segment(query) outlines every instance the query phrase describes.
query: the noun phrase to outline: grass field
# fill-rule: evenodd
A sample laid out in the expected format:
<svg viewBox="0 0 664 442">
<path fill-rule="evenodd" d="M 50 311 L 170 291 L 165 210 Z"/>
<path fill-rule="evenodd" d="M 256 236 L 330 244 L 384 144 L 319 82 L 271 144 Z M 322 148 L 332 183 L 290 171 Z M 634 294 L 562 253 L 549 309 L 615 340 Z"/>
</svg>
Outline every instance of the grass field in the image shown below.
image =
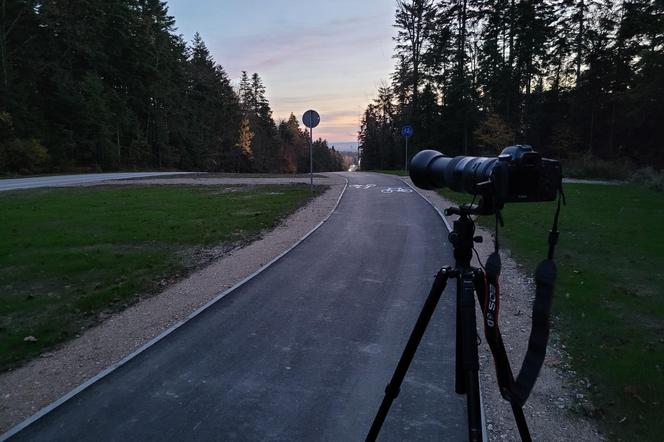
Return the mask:
<svg viewBox="0 0 664 442">
<path fill-rule="evenodd" d="M 220 253 L 221 247 L 246 242 L 309 200 L 310 193 L 308 185 L 236 187 L 108 187 L 30 190 L 0 193 L 0 358 L 0 371 L 43 352 L 79 333 L 82 329 L 96 322 L 100 313 L 121 309 L 143 296 L 149 295 Z"/>
<path fill-rule="evenodd" d="M 572 358 L 573 367 L 579 377 L 590 379 L 592 400 L 595 408 L 590 412 L 599 419 L 612 440 L 642 440 L 659 441 L 664 429 L 664 304 L 664 194 L 629 186 L 609 186 L 568 183 L 565 187 L 568 204 L 561 213 L 561 234 L 556 254 L 559 271 L 553 310 L 558 318 L 554 327 L 561 336 Z M 553 203 L 509 204 L 503 212 L 506 227 L 500 231 L 504 246 L 510 248 L 518 261 L 532 269 L 546 255 L 546 242 L 555 208 Z M 461 194 L 444 191 L 443 196 L 459 199 Z M 486 216 L 483 222 L 492 228 L 494 219 Z"/>
</svg>

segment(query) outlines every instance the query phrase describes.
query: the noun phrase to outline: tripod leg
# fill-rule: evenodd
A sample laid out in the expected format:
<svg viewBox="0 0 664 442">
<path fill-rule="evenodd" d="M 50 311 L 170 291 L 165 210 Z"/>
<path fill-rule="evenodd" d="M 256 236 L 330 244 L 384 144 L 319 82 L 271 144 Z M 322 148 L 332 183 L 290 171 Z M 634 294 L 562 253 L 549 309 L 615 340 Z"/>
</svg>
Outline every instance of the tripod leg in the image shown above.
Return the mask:
<svg viewBox="0 0 664 442">
<path fill-rule="evenodd" d="M 450 269 L 446 267 L 440 270 L 437 274 L 428 296 L 422 309 L 393 375 L 385 390 L 385 395 L 367 436 L 365 441 L 375 441 L 394 399 L 398 396 L 402 382 L 433 313 L 444 290 L 449 276 Z"/>
<path fill-rule="evenodd" d="M 475 310 L 475 295 L 474 276 L 472 272 L 466 271 L 458 280 L 457 290 L 460 301 L 458 308 L 461 318 L 461 338 L 457 337 L 457 343 L 461 342 L 461 369 L 463 373 L 463 379 L 457 378 L 457 385 L 463 381 L 467 402 L 469 441 L 481 441 L 483 430 L 482 426 L 479 384 L 479 367 Z M 457 371 L 459 363 L 457 359 Z"/>
<path fill-rule="evenodd" d="M 456 299 L 456 312 L 455 314 L 456 318 L 455 353 L 455 392 L 458 394 L 466 394 L 466 389 L 464 381 L 463 360 L 463 356 L 462 351 L 463 347 L 462 335 L 463 337 L 462 328 L 462 315 L 461 317 L 462 310 L 461 308 L 463 291 L 461 288 L 462 281 L 460 276 L 457 282 Z"/>
</svg>

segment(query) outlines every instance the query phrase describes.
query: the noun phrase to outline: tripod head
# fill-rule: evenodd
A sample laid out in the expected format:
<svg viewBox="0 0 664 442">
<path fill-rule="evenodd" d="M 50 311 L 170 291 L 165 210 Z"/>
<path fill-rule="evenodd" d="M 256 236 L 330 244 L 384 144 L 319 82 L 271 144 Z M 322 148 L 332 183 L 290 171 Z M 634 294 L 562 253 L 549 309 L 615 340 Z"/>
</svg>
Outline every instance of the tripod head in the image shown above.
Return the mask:
<svg viewBox="0 0 664 442">
<path fill-rule="evenodd" d="M 445 215 L 457 215 L 460 217 L 453 222 L 453 229 L 449 234 L 448 239 L 453 246 L 453 250 L 457 269 L 469 269 L 473 250 L 473 244 L 482 242 L 483 238 L 480 236 L 474 236 L 475 230 L 475 223 L 469 216 L 482 214 L 481 204 L 463 204 L 458 206 L 445 209 Z"/>
<path fill-rule="evenodd" d="M 452 215 L 457 215 L 461 217 L 466 216 L 484 214 L 481 211 L 480 204 L 462 204 L 458 206 L 449 207 L 444 210 L 445 215 L 449 216 Z"/>
<path fill-rule="evenodd" d="M 452 207 L 445 209 L 445 214 L 448 215 L 492 215 L 501 211 L 504 205 L 496 201 L 496 199 L 489 193 L 482 193 L 477 204 L 462 204 L 456 207 Z"/>
</svg>

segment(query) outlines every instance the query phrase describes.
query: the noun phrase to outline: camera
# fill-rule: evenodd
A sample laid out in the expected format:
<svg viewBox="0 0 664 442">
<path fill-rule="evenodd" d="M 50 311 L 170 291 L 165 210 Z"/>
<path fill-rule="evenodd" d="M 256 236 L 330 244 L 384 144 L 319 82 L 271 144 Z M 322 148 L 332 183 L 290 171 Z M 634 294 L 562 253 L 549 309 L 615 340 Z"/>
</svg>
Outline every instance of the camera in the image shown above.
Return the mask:
<svg viewBox="0 0 664 442">
<path fill-rule="evenodd" d="M 463 192 L 482 196 L 486 204 L 490 202 L 493 209 L 500 209 L 506 202 L 528 202 L 551 201 L 555 199 L 561 187 L 562 179 L 562 169 L 559 161 L 544 158 L 529 145 L 515 145 L 507 147 L 496 158 L 464 156 L 448 157 L 435 150 L 424 150 L 415 155 L 410 162 L 410 177 L 416 186 L 427 190 L 447 187 L 456 192 Z"/>
</svg>

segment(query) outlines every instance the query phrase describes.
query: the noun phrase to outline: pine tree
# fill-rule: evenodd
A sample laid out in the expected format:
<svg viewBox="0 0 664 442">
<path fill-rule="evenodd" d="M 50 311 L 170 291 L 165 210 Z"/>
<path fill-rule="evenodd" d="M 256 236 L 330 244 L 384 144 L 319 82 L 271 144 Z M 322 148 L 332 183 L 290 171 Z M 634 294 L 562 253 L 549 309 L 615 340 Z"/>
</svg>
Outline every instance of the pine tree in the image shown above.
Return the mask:
<svg viewBox="0 0 664 442">
<path fill-rule="evenodd" d="M 295 115 L 291 113 L 288 120 L 280 122 L 278 127 L 278 131 L 280 142 L 280 158 L 281 172 L 287 173 L 304 172 L 308 171 L 309 164 L 308 143 L 308 138 L 305 133 L 301 130 L 299 123 Z"/>
<path fill-rule="evenodd" d="M 276 126 L 272 117 L 272 112 L 265 94 L 266 90 L 259 75 L 255 73 L 249 78 L 246 72 L 243 72 L 239 90 L 241 105 L 245 116 L 250 123 L 251 129 L 255 135 L 254 142 L 254 159 L 253 166 L 256 171 L 265 172 L 275 172 L 279 170 L 278 160 L 279 156 L 279 145 Z"/>
<path fill-rule="evenodd" d="M 403 71 L 402 75 L 408 79 L 410 87 L 409 99 L 410 105 L 406 112 L 411 122 L 416 127 L 415 134 L 416 138 L 419 131 L 417 130 L 419 118 L 418 109 L 418 98 L 423 75 L 422 68 L 424 55 L 427 51 L 427 47 L 434 24 L 437 8 L 433 0 L 411 0 L 407 1 L 397 0 L 397 8 L 394 26 L 398 29 L 396 39 L 396 56 Z"/>
<path fill-rule="evenodd" d="M 192 44 L 189 62 L 189 72 L 190 84 L 188 94 L 188 101 L 190 112 L 187 140 L 191 147 L 188 157 L 192 162 L 192 166 L 202 168 L 206 170 L 220 170 L 233 168 L 231 164 L 224 163 L 233 163 L 231 151 L 236 143 L 236 138 L 240 128 L 240 105 L 224 70 L 219 66 L 215 64 L 205 44 L 199 34 L 195 34 Z"/>
</svg>

